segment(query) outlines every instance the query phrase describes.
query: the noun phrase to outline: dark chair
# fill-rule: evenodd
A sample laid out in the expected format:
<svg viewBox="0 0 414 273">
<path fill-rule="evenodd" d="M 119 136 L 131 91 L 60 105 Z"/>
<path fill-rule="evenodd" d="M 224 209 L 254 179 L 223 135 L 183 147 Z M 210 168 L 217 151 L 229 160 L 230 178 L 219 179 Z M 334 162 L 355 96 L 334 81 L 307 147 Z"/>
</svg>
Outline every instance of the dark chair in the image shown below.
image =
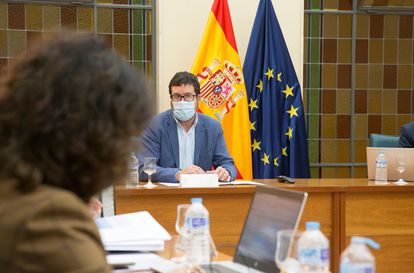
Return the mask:
<svg viewBox="0 0 414 273">
<path fill-rule="evenodd" d="M 371 134 L 370 137 L 370 146 L 373 147 L 399 147 L 399 136 L 386 135 L 382 134 Z"/>
</svg>

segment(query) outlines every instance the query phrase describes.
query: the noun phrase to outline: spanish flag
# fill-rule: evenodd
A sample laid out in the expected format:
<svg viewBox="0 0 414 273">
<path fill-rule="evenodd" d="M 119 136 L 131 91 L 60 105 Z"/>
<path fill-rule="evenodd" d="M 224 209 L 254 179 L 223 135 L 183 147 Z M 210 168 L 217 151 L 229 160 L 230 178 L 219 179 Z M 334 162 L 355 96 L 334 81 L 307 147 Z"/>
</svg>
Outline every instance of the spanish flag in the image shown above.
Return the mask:
<svg viewBox="0 0 414 273">
<path fill-rule="evenodd" d="M 216 119 L 221 123 L 224 133 L 225 140 L 229 151 L 234 160 L 239 173 L 239 178 L 246 179 L 252 179 L 252 164 L 250 136 L 250 126 L 247 95 L 240 60 L 234 35 L 231 18 L 228 6 L 227 0 L 215 0 L 213 4 L 198 52 L 191 71 L 197 76 L 201 87 L 200 93 L 201 97 L 199 105 L 199 109 L 202 113 L 210 116 Z"/>
</svg>

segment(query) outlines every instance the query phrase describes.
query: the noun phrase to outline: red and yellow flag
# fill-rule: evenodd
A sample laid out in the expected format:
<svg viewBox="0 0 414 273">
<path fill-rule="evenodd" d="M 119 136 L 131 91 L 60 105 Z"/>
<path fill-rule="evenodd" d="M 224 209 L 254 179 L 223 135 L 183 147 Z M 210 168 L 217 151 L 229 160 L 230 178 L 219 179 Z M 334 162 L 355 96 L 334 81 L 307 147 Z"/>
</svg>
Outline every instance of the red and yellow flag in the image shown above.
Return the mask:
<svg viewBox="0 0 414 273">
<path fill-rule="evenodd" d="M 221 123 L 224 133 L 225 140 L 229 151 L 234 160 L 239 173 L 239 178 L 248 179 L 252 179 L 252 166 L 250 132 L 250 127 L 247 95 L 239 56 L 233 30 L 231 18 L 228 6 L 227 0 L 215 0 L 213 4 L 199 49 L 191 71 L 197 76 L 201 87 L 201 97 L 199 105 L 199 111 L 216 119 Z"/>
</svg>

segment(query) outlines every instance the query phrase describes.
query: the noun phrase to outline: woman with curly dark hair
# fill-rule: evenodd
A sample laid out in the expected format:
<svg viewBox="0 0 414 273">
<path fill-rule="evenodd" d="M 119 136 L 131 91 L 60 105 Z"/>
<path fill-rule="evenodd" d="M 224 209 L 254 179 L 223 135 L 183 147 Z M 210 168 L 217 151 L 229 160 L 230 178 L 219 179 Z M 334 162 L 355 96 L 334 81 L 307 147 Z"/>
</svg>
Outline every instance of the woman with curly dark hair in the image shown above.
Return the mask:
<svg viewBox="0 0 414 273">
<path fill-rule="evenodd" d="M 56 35 L 32 49 L 14 63 L 0 85 L 0 272 L 110 272 L 96 227 L 88 213 L 87 203 L 93 195 L 117 181 L 123 181 L 126 174 L 128 156 L 130 151 L 130 136 L 139 134 L 151 114 L 151 103 L 145 79 L 141 77 L 116 53 L 102 41 L 91 34 L 75 34 L 66 33 Z"/>
</svg>

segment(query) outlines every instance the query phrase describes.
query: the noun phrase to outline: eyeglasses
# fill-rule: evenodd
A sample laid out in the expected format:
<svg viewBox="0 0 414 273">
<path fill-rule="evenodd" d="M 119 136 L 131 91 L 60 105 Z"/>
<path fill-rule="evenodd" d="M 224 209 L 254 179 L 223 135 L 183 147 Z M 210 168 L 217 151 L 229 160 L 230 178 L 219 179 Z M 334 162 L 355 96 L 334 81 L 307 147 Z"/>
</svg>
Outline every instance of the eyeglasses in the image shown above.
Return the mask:
<svg viewBox="0 0 414 273">
<path fill-rule="evenodd" d="M 195 99 L 193 98 L 197 96 L 198 95 L 190 94 L 185 94 L 184 96 L 176 94 L 171 94 L 173 95 L 170 95 L 171 100 L 174 102 L 178 102 L 182 100 L 183 99 L 187 102 L 193 101 Z"/>
</svg>

